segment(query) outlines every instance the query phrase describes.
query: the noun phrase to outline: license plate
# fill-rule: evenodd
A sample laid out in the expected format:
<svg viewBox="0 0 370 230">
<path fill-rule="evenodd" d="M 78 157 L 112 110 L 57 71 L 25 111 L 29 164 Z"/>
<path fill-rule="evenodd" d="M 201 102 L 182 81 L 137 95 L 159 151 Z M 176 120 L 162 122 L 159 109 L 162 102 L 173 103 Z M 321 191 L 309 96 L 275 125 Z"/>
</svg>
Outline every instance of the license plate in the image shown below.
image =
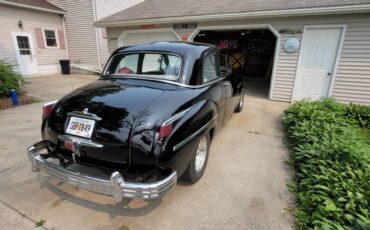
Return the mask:
<svg viewBox="0 0 370 230">
<path fill-rule="evenodd" d="M 87 138 L 91 138 L 94 128 L 95 124 L 95 120 L 86 119 L 78 117 L 74 117 L 72 116 L 69 121 L 69 123 L 66 130 L 66 133 L 70 134 Z"/>
</svg>

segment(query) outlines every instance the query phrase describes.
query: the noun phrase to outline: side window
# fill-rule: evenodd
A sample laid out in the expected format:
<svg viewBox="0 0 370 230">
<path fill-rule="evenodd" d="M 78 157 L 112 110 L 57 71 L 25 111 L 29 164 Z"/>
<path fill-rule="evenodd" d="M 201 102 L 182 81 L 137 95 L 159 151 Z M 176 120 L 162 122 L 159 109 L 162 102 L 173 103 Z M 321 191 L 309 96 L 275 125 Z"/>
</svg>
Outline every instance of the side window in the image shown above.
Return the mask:
<svg viewBox="0 0 370 230">
<path fill-rule="evenodd" d="M 205 83 L 209 82 L 218 78 L 217 67 L 217 61 L 216 56 L 213 52 L 212 54 L 209 54 L 205 59 L 203 66 L 202 75 L 203 79 L 203 83 Z"/>
</svg>

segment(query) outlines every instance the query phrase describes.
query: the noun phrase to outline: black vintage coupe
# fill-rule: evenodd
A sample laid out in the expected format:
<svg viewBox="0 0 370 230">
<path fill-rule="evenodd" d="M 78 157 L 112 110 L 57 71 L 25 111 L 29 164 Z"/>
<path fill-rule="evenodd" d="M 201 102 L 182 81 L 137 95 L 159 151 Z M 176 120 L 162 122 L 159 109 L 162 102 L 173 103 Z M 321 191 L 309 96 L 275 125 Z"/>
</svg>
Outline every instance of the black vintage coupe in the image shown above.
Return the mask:
<svg viewBox="0 0 370 230">
<path fill-rule="evenodd" d="M 30 147 L 28 153 L 34 172 L 42 171 L 64 182 L 95 192 L 113 196 L 115 202 L 119 202 L 124 198 L 152 199 L 163 196 L 175 184 L 180 176 L 191 183 L 197 182 L 205 171 L 211 142 L 214 136 L 230 118 L 234 112 L 241 112 L 243 105 L 243 87 L 241 79 L 233 75 L 228 64 L 227 58 L 216 46 L 198 43 L 166 42 L 157 42 L 120 48 L 112 54 L 99 80 L 76 90 L 57 101 L 45 104 L 43 108 L 42 141 Z"/>
</svg>

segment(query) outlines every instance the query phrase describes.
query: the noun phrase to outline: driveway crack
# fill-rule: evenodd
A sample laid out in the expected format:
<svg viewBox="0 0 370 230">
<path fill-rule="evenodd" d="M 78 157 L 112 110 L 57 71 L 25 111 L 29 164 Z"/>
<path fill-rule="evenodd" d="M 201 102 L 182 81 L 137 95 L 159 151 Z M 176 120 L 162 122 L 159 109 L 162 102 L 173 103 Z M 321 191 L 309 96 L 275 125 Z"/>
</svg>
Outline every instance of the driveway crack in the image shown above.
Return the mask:
<svg viewBox="0 0 370 230">
<path fill-rule="evenodd" d="M 5 168 L 1 169 L 0 167 L 0 174 L 5 172 L 9 170 L 9 169 L 13 169 L 22 165 L 26 163 L 27 162 L 29 162 L 29 160 L 24 160 L 26 161 L 23 161 L 15 165 Z"/>
<path fill-rule="evenodd" d="M 266 133 L 262 133 L 258 131 L 254 131 L 248 130 L 246 131 L 251 134 L 258 135 L 273 137 L 283 138 L 284 137 L 283 135 L 271 134 Z"/>
<path fill-rule="evenodd" d="M 24 213 L 20 211 L 14 207 L 0 200 L 0 203 L 4 205 L 20 215 L 25 218 L 29 220 L 35 224 L 36 227 L 36 221 L 31 218 Z M 43 226 L 39 226 L 42 228 L 46 230 L 47 230 L 49 229 Z"/>
</svg>

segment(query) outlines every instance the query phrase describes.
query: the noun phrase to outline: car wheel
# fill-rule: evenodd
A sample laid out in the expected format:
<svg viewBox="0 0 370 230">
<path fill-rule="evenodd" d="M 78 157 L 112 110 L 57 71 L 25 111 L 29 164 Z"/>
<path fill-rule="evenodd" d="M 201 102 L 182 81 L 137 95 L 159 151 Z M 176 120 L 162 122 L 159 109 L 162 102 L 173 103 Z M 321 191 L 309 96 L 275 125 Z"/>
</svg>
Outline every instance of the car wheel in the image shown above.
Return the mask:
<svg viewBox="0 0 370 230">
<path fill-rule="evenodd" d="M 187 181 L 194 184 L 195 183 L 201 178 L 205 170 L 207 164 L 209 152 L 210 144 L 210 136 L 207 132 L 207 134 L 203 134 L 201 138 L 199 140 L 195 149 L 192 154 L 192 157 L 186 170 L 184 173 L 182 178 Z"/>
<path fill-rule="evenodd" d="M 235 110 L 236 113 L 240 113 L 242 111 L 244 103 L 244 91 L 242 91 L 240 100 L 238 105 Z"/>
</svg>

